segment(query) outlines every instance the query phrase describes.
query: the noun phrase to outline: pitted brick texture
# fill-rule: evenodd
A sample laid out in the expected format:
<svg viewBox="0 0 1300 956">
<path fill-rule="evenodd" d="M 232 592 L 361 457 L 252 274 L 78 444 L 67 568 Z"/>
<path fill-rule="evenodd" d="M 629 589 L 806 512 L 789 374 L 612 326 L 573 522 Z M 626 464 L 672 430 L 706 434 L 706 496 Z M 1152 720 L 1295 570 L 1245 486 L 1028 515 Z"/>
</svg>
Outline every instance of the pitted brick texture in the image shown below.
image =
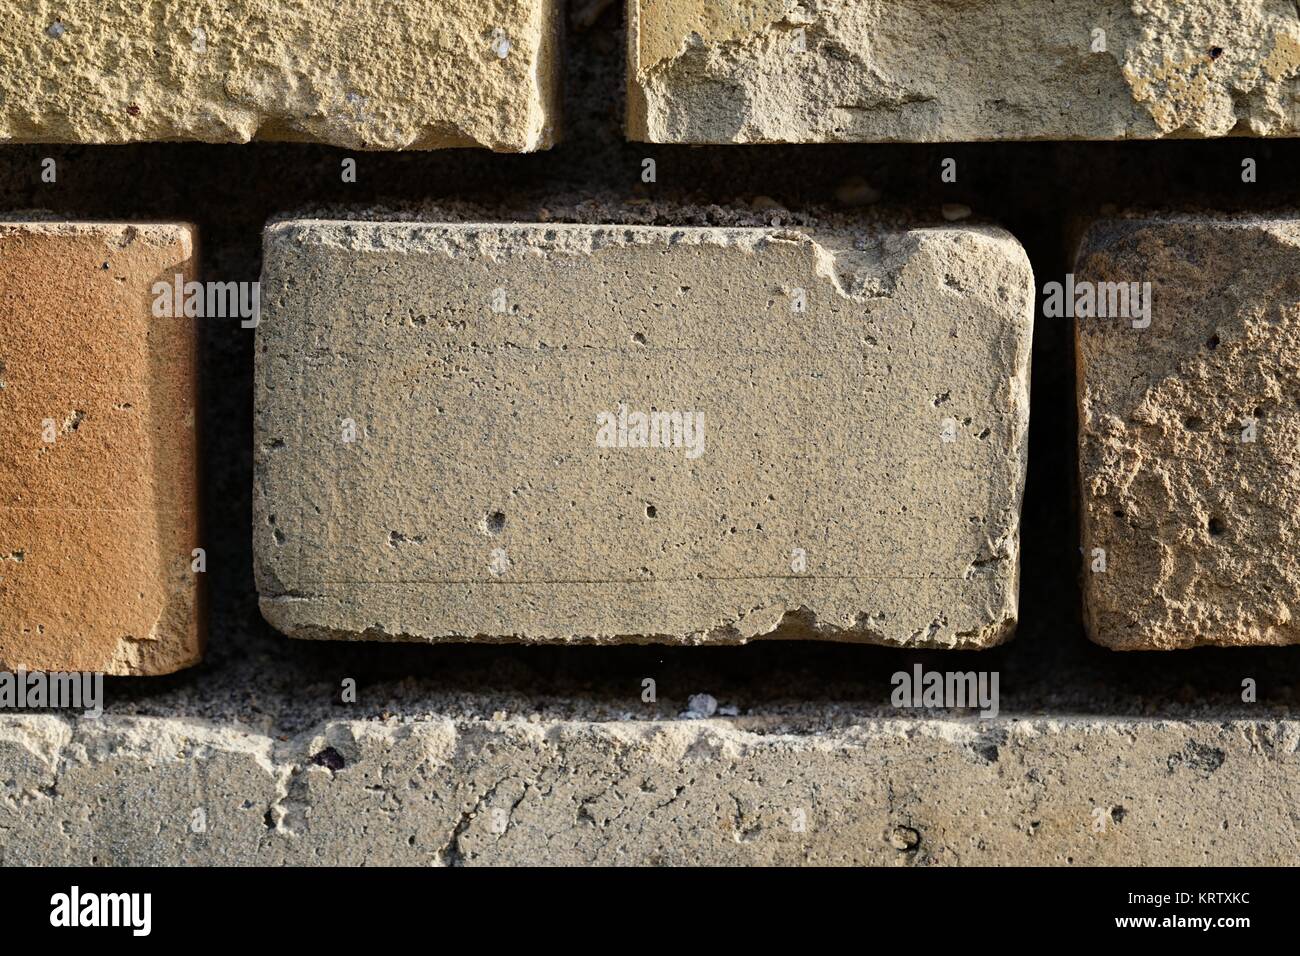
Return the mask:
<svg viewBox="0 0 1300 956">
<path fill-rule="evenodd" d="M 248 724 L 151 717 L 72 720 L 51 716 L 0 717 L 0 760 L 10 779 L 0 790 L 0 865 L 585 865 L 1283 865 L 1293 862 L 1300 845 L 1293 809 L 1300 798 L 1300 726 L 1289 720 L 1014 719 L 998 721 L 918 719 L 857 721 L 813 734 L 785 732 L 762 721 L 479 721 L 436 716 L 418 720 L 332 720 L 286 738 Z M 204 812 L 204 831 L 193 830 L 196 809 Z"/>
<path fill-rule="evenodd" d="M 258 331 L 254 542 L 263 613 L 278 627 L 295 636 L 439 640 L 741 642 L 773 634 L 932 647 L 982 647 L 1007 639 L 1016 621 L 1019 525 L 1027 423 L 1032 274 L 1020 245 L 998 229 L 949 227 L 814 234 L 779 229 L 438 224 L 295 221 L 266 232 L 263 321 Z M 704 417 L 702 451 L 600 445 L 600 415 L 672 410 Z"/>
<path fill-rule="evenodd" d="M 127 0 L 77 0 L 57 6 L 35 0 L 0 0 L 0 141 L 112 143 L 181 140 L 242 143 L 254 138 L 321 142 L 354 149 L 418 149 L 471 146 L 514 152 L 544 149 L 557 138 L 561 4 L 556 0 L 399 0 L 367 0 L 346 4 L 321 4 L 303 0 L 192 0 L 145 5 Z"/>
<path fill-rule="evenodd" d="M 629 134 L 635 139 L 653 142 L 954 142 L 1008 139 L 1151 139 L 1165 137 L 1286 136 L 1300 133 L 1300 13 L 1293 3 L 1270 0 L 1148 0 L 1118 4 L 1089 0 L 977 0 L 959 3 L 944 0 L 758 0 L 629 0 Z"/>
<path fill-rule="evenodd" d="M 1094 226 L 1083 241 L 1075 269 L 1080 282 L 1152 282 L 1151 326 L 1142 330 L 1121 319 L 1077 319 L 1081 493 L 1085 604 L 1091 637 L 1117 649 L 1160 649 L 1206 645 L 1274 645 L 1300 642 L 1295 615 L 1300 576 L 1294 553 L 1300 532 L 1300 294 L 1300 225 L 1295 218 L 1204 219 L 1178 218 L 1104 222 Z M 1104 552 L 1105 571 L 1095 571 L 1098 551 Z"/>
</svg>

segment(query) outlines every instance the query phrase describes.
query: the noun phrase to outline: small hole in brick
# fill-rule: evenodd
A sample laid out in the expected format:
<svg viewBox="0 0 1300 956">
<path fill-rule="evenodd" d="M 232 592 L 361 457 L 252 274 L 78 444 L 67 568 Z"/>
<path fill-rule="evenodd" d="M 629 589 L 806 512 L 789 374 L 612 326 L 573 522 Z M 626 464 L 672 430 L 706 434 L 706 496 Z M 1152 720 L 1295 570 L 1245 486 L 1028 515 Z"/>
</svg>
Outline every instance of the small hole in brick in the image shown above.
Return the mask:
<svg viewBox="0 0 1300 956">
<path fill-rule="evenodd" d="M 921 837 L 920 832 L 911 827 L 899 825 L 893 828 L 891 832 L 887 835 L 888 841 L 896 850 L 904 852 L 914 852 L 919 848 Z"/>
<path fill-rule="evenodd" d="M 1225 525 L 1221 518 L 1216 516 L 1209 519 L 1208 526 L 1209 533 L 1213 536 L 1218 536 L 1223 534 L 1226 529 Z"/>
<path fill-rule="evenodd" d="M 1224 52 L 1224 48 L 1216 46 L 1209 49 L 1209 55 L 1212 60 L 1217 60 Z"/>
<path fill-rule="evenodd" d="M 657 517 L 657 508 L 653 505 L 648 505 L 646 508 L 646 516 L 653 519 Z"/>
<path fill-rule="evenodd" d="M 637 332 L 633 334 L 632 339 L 635 343 L 640 344 L 646 344 L 647 340 L 645 335 L 641 332 Z"/>
<path fill-rule="evenodd" d="M 328 746 L 311 757 L 311 763 L 320 766 L 324 767 L 332 772 L 337 772 L 345 767 L 345 759 L 335 747 Z"/>
<path fill-rule="evenodd" d="M 504 513 L 500 511 L 494 511 L 485 516 L 484 523 L 484 528 L 487 534 L 492 535 L 497 535 L 501 533 L 505 525 L 506 517 Z"/>
<path fill-rule="evenodd" d="M 1207 348 L 1211 350 L 1217 349 L 1220 344 L 1220 338 L 1216 333 L 1209 338 L 1206 343 Z"/>
<path fill-rule="evenodd" d="M 1187 430 L 1194 431 L 1200 431 L 1204 426 L 1204 420 L 1199 416 L 1192 415 L 1185 418 L 1184 425 Z"/>
</svg>

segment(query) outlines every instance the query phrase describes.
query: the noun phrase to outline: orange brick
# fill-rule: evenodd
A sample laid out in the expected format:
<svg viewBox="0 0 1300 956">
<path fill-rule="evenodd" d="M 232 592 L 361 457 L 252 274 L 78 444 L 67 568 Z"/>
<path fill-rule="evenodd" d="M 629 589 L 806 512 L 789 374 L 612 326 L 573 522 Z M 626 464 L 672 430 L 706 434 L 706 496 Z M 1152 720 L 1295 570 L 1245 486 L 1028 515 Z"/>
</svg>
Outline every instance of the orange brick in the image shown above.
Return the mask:
<svg viewBox="0 0 1300 956">
<path fill-rule="evenodd" d="M 192 570 L 198 537 L 196 325 L 194 319 L 153 317 L 153 283 L 193 276 L 196 254 L 192 227 L 175 224 L 0 222 L 0 669 L 81 670 L 123 675 L 165 674 L 196 663 L 202 655 L 201 575 Z"/>
</svg>

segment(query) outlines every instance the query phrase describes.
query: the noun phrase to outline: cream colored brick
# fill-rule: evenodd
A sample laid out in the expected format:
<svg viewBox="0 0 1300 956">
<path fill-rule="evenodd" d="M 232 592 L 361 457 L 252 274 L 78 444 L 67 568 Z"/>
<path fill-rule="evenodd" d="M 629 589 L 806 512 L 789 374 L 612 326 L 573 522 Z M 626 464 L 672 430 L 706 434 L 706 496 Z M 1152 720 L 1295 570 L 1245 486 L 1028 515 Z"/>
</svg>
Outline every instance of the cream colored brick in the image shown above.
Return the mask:
<svg viewBox="0 0 1300 956">
<path fill-rule="evenodd" d="M 420 149 L 471 145 L 512 152 L 547 148 L 557 139 L 558 50 L 563 4 L 558 0 L 367 0 L 346 4 L 291 0 L 190 0 L 145 4 L 136 0 L 73 0 L 59 5 L 37 0 L 0 0 L 0 141 L 116 143 L 173 140 L 245 142 L 255 138 L 322 142 L 354 149 Z"/>
<path fill-rule="evenodd" d="M 713 143 L 880 141 L 926 142 L 1014 139 L 1151 139 L 1164 137 L 1285 136 L 1300 133 L 1300 17 L 1294 4 L 1260 0 L 1145 0 L 1126 4 L 1093 0 L 971 0 L 644 0 L 629 0 L 629 136 L 653 142 Z"/>
</svg>

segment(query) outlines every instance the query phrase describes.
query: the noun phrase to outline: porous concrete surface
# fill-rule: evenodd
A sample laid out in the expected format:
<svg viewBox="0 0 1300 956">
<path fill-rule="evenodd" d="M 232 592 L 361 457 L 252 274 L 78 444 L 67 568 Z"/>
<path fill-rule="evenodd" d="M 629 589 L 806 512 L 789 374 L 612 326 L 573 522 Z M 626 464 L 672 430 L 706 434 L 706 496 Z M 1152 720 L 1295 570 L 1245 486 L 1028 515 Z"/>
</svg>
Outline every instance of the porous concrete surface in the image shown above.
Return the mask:
<svg viewBox="0 0 1300 956">
<path fill-rule="evenodd" d="M 1115 649 L 1166 649 L 1206 645 L 1270 645 L 1300 643 L 1300 628 L 1294 618 L 1300 574 L 1293 556 L 1300 533 L 1300 490 L 1296 482 L 1300 441 L 1300 219 L 1276 214 L 1229 219 L 1183 215 L 1098 222 L 1083 238 L 1075 270 L 1080 283 L 1151 282 L 1153 304 L 1148 329 L 1121 318 L 1076 318 L 1085 612 L 1091 639 Z M 1093 556 L 1105 552 L 1104 571 Z"/>
<path fill-rule="evenodd" d="M 862 722 L 828 733 L 790 733 L 756 720 L 553 722 L 516 715 L 488 721 L 443 719 L 334 720 L 283 740 L 250 726 L 155 718 L 69 719 L 40 715 L 0 719 L 0 863 L 7 865 L 345 864 L 456 865 L 694 864 L 1047 865 L 1087 864 L 1274 865 L 1294 863 L 1300 840 L 1293 809 L 1300 796 L 1300 725 L 1293 721 L 1184 722 L 1065 719 L 996 720 L 887 719 Z"/>
<path fill-rule="evenodd" d="M 291 221 L 266 232 L 263 321 L 258 328 L 254 545 L 263 613 L 276 627 L 298 637 L 349 636 L 382 639 L 738 643 L 774 634 L 930 647 L 985 647 L 1009 637 L 1017 614 L 1019 524 L 1025 465 L 1033 279 L 1023 248 L 1000 229 L 966 226 L 844 232 L 542 224 L 445 224 Z M 640 439 L 669 447 L 620 447 L 619 418 L 649 417 L 653 409 L 680 419 Z"/>
<path fill-rule="evenodd" d="M 199 547 L 198 328 L 194 318 L 154 316 L 154 283 L 192 280 L 197 266 L 193 229 L 182 224 L 60 223 L 31 220 L 0 222 L 0 545 L 0 669 L 83 670 L 119 675 L 165 674 L 198 662 L 202 650 L 201 575 L 192 570 L 193 550 Z"/>
<path fill-rule="evenodd" d="M 126 0 L 75 0 L 59 5 L 39 0 L 0 0 L 0 142 L 122 143 L 171 140 L 242 143 L 254 139 L 315 141 L 355 149 L 390 150 L 474 146 L 521 153 L 549 147 L 557 139 L 562 5 L 558 0 L 369 0 L 341 5 L 295 0 L 191 0 L 144 5 Z"/>
<path fill-rule="evenodd" d="M 1071 780 L 1087 754 L 1124 760 L 1123 740 L 1174 727 L 1165 766 L 1213 765 L 1216 757 L 1186 759 L 1188 739 L 1222 750 L 1229 759 L 1196 786 L 1196 809 L 1182 802 L 1188 771 L 1165 775 L 1161 829 L 1146 836 L 1155 863 L 1180 832 L 1239 819 L 1235 769 L 1243 767 L 1224 727 L 1277 728 L 1300 709 L 1300 657 L 1293 648 L 1201 648 L 1178 654 L 1116 654 L 1087 640 L 1079 620 L 1075 391 L 1071 322 L 1039 319 L 1034 330 L 1029 461 L 1021 536 L 1022 580 L 1017 638 L 991 650 L 922 652 L 820 641 L 756 641 L 742 647 L 478 645 L 289 641 L 260 618 L 252 571 L 254 335 L 236 321 L 204 323 L 202 418 L 212 636 L 203 662 L 171 676 L 106 679 L 106 722 L 155 728 L 171 743 L 166 725 L 250 730 L 299 761 L 338 762 L 304 746 L 332 722 L 415 720 L 489 730 L 535 715 L 546 726 L 678 723 L 695 694 L 708 694 L 739 716 L 712 720 L 792 749 L 835 738 L 853 725 L 926 716 L 889 707 L 891 673 L 913 668 L 999 671 L 1003 721 L 1113 726 L 1114 749 L 1071 752 L 1057 779 Z M 211 279 L 253 281 L 259 276 L 262 226 L 276 214 L 327 202 L 361 208 L 358 219 L 420 200 L 463 209 L 467 218 L 741 226 L 820 226 L 802 212 L 812 202 L 861 202 L 867 184 L 882 194 L 878 204 L 937 213 L 943 203 L 960 202 L 1006 226 L 1025 246 L 1040 282 L 1071 270 L 1075 249 L 1061 241 L 1061 222 L 1102 205 L 1161 202 L 1260 209 L 1295 203 L 1291 169 L 1300 168 L 1300 140 L 1276 139 L 1249 145 L 1262 172 L 1256 184 L 1241 183 L 1239 142 L 827 145 L 814 152 L 788 146 L 692 148 L 628 144 L 622 130 L 623 32 L 613 6 L 588 30 L 572 30 L 567 72 L 568 134 L 555 149 L 527 157 L 457 150 L 363 155 L 356 184 L 340 183 L 338 150 L 305 144 L 154 144 L 88 152 L 77 146 L 12 145 L 0 151 L 0 199 L 6 209 L 43 207 L 64 218 L 119 218 L 125 205 L 154 220 L 194 219 L 200 226 L 204 273 Z M 1273 811 L 1277 827 L 1232 827 L 1197 861 L 1272 860 L 1277 846 L 1296 856 L 1278 805 L 1296 806 L 1282 762 L 1269 766 L 1276 805 L 1248 787 L 1249 806 Z M 25 806 L 63 807 L 105 846 L 116 832 L 143 835 L 129 856 L 153 852 L 140 820 L 101 815 L 102 788 L 80 792 L 66 776 L 57 793 L 46 790 Z M 1007 796 L 1008 748 L 999 744 L 999 763 L 952 761 L 953 774 L 974 773 L 984 808 L 1021 798 L 1026 827 L 1038 820 L 1029 790 Z M 169 759 L 153 769 L 131 757 L 114 764 L 146 786 L 130 790 L 144 806 L 150 781 L 203 767 L 207 775 L 181 803 L 187 828 L 204 787 L 222 788 L 221 767 Z M 387 813 L 357 814 L 356 827 L 331 842 L 301 836 L 299 854 L 364 854 L 362 826 L 378 827 Z M 33 774 L 28 742 L 0 761 L 0 784 Z M 204 837 L 210 855 L 238 842 L 226 825 Z M 945 185 L 935 173 L 946 154 L 958 157 L 960 181 Z M 0 844 L 10 861 L 31 842 L 0 828 Z M 57 189 L 39 181 L 42 158 L 56 157 L 61 173 Z M 1089 787 L 1087 818 L 1118 798 Z M 875 766 L 898 792 L 912 769 Z M 357 680 L 358 703 L 340 704 L 341 680 Z M 238 811 L 263 822 L 277 790 L 267 787 L 267 805 Z M 658 158 L 658 183 L 640 180 L 645 157 Z M 917 792 L 910 814 L 922 820 L 932 790 Z M 0 715 L 9 736 L 33 715 Z M 1258 704 L 1242 702 L 1242 680 L 1257 682 Z M 687 217 L 667 200 L 683 194 L 696 204 Z M 657 703 L 642 702 L 644 680 L 657 680 Z M 485 774 L 452 812 L 472 807 Z M 152 821 L 174 826 L 171 809 L 146 816 Z M 555 832 L 572 832 L 571 814 L 557 818 Z M 1008 827 L 994 836 L 1023 842 L 1024 834 Z M 834 779 L 821 792 L 840 795 L 849 790 Z M 1078 846 L 1095 839 L 1079 819 Z M 1 827 L 11 826 L 14 804 L 6 801 Z M 961 818 L 971 829 L 981 825 L 978 813 Z M 592 198 L 596 183 L 610 198 Z"/>
<path fill-rule="evenodd" d="M 1009 0 L 890 0 L 628 0 L 628 128 L 631 138 L 661 143 L 955 142 L 1006 139 L 1149 139 L 1166 137 L 1285 136 L 1300 132 L 1300 14 L 1293 3 L 1274 0 L 1136 0 L 1132 2 Z"/>
</svg>

